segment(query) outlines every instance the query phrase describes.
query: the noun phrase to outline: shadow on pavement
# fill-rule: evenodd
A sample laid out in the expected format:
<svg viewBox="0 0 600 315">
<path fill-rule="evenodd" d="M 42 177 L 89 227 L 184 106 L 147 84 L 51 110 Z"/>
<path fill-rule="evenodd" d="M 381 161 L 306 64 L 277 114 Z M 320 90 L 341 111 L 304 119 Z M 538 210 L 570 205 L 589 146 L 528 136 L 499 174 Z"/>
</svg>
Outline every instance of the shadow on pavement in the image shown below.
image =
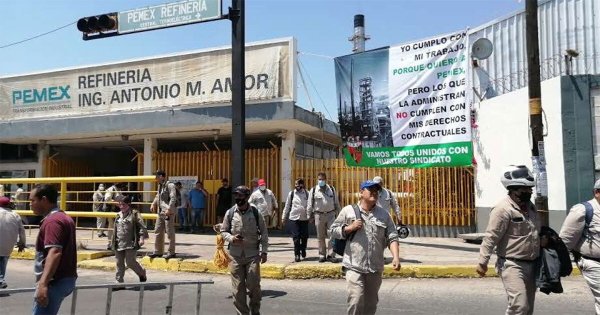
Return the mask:
<svg viewBox="0 0 600 315">
<path fill-rule="evenodd" d="M 262 296 L 265 297 L 275 298 L 287 295 L 287 292 L 282 291 L 270 290 L 262 290 Z"/>
<path fill-rule="evenodd" d="M 148 285 L 150 286 L 145 286 L 144 291 L 152 291 L 165 290 L 167 287 L 164 285 Z M 134 287 L 136 288 L 131 288 L 127 290 L 136 291 L 140 291 L 140 287 Z"/>
</svg>

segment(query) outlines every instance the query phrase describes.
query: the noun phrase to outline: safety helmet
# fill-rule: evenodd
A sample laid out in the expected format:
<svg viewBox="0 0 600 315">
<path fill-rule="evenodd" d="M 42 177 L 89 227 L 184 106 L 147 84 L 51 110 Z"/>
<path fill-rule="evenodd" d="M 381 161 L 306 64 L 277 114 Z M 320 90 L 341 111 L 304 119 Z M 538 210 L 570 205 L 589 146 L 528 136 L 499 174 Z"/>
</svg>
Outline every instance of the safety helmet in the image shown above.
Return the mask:
<svg viewBox="0 0 600 315">
<path fill-rule="evenodd" d="M 408 237 L 410 233 L 410 232 L 409 228 L 405 225 L 402 224 L 397 226 L 397 232 L 400 238 L 403 239 Z"/>
<path fill-rule="evenodd" d="M 531 187 L 535 186 L 535 181 L 533 175 L 529 169 L 524 165 L 511 165 L 506 167 L 502 174 L 501 178 L 501 182 L 506 189 L 512 186 L 520 186 Z"/>
<path fill-rule="evenodd" d="M 240 195 L 250 196 L 251 193 L 249 188 L 247 186 L 239 185 L 241 186 L 237 186 L 233 191 L 233 194 L 242 194 Z"/>
</svg>

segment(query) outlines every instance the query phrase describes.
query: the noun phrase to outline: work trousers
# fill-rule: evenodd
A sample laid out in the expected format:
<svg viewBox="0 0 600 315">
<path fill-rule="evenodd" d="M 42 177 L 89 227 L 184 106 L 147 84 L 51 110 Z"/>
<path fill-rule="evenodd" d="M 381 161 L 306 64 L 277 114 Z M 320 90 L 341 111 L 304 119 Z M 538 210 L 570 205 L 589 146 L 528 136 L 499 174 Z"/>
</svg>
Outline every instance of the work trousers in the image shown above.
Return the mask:
<svg viewBox="0 0 600 315">
<path fill-rule="evenodd" d="M 378 294 L 382 281 L 382 273 L 360 273 L 350 270 L 346 270 L 347 293 L 348 293 L 347 301 L 348 305 L 347 314 L 352 315 L 375 314 L 377 309 L 378 299 Z"/>
<path fill-rule="evenodd" d="M 535 261 L 521 261 L 499 258 L 496 264 L 497 271 L 501 278 L 507 294 L 508 301 L 508 305 L 505 315 L 533 315 L 536 289 L 535 279 L 536 275 Z"/>
<path fill-rule="evenodd" d="M 164 252 L 164 243 L 165 231 L 169 241 L 168 254 L 175 254 L 175 247 L 176 243 L 175 236 L 175 214 L 173 213 L 168 216 L 169 220 L 166 220 L 167 216 L 163 214 L 159 214 L 156 221 L 155 232 L 155 247 L 154 254 L 162 255 Z"/>
<path fill-rule="evenodd" d="M 330 211 L 325 213 L 319 212 L 315 212 L 315 224 L 317 233 L 318 243 L 318 251 L 320 257 L 326 257 L 327 255 L 335 257 L 332 247 L 332 241 L 333 240 L 329 239 L 326 246 L 326 240 L 328 233 L 328 231 L 335 219 L 336 215 L 336 211 Z"/>
<path fill-rule="evenodd" d="M 262 296 L 260 284 L 261 277 L 260 274 L 260 256 L 248 257 L 232 257 L 232 260 L 229 265 L 232 283 L 232 293 L 234 302 L 233 303 L 238 315 L 259 314 Z M 247 294 L 250 299 L 249 307 L 247 301 Z"/>
<path fill-rule="evenodd" d="M 6 283 L 5 280 L 6 276 L 7 264 L 10 257 L 11 256 L 0 256 L 0 289 L 4 287 Z"/>
<path fill-rule="evenodd" d="M 591 259 L 587 259 L 582 257 L 578 262 L 578 266 L 595 299 L 595 314 L 600 315 L 600 262 Z"/>
<path fill-rule="evenodd" d="M 116 282 L 123 282 L 124 275 L 126 268 L 126 266 L 136 273 L 137 277 L 141 277 L 146 275 L 145 269 L 140 265 L 136 259 L 137 253 L 137 249 L 128 249 L 124 250 L 119 250 L 115 251 L 116 265 Z"/>
<path fill-rule="evenodd" d="M 305 252 L 307 247 L 308 233 L 308 220 L 301 221 L 303 220 L 291 220 L 290 227 L 294 245 L 294 255 L 303 255 Z"/>
<path fill-rule="evenodd" d="M 107 219 L 103 217 L 99 217 L 97 218 L 96 219 L 96 228 L 98 229 L 97 234 L 99 236 L 103 234 L 104 234 L 104 230 L 99 230 L 105 227 Z M 94 212 L 105 212 L 103 211 L 102 210 L 102 205 L 98 205 L 100 206 L 94 206 L 93 209 Z"/>
</svg>

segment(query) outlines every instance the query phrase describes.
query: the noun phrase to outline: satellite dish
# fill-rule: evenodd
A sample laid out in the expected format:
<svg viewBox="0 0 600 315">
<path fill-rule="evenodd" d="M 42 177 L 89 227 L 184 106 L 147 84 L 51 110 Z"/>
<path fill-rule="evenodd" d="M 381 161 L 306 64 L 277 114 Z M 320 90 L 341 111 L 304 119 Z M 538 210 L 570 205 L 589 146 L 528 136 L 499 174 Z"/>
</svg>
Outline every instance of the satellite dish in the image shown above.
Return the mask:
<svg viewBox="0 0 600 315">
<path fill-rule="evenodd" d="M 491 41 L 489 39 L 485 38 L 479 38 L 472 44 L 471 51 L 472 57 L 481 60 L 487 59 L 492 53 L 493 51 L 493 45 Z"/>
</svg>

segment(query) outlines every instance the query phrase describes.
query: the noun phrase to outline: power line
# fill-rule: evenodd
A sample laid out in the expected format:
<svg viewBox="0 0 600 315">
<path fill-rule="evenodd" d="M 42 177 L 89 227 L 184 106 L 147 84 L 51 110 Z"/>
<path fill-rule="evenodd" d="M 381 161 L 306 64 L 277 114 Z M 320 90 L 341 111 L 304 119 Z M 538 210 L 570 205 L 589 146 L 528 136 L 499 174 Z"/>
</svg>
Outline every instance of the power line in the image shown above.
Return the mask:
<svg viewBox="0 0 600 315">
<path fill-rule="evenodd" d="M 318 54 L 308 52 L 304 52 L 301 51 L 297 52 L 301 55 L 304 55 L 318 57 L 330 60 L 333 60 L 334 58 L 334 57 L 326 55 Z"/>
<path fill-rule="evenodd" d="M 18 41 L 1 46 L 0 45 L 0 49 L 9 47 L 23 43 L 40 37 L 47 35 L 65 28 L 70 26 L 76 24 L 76 22 L 72 22 L 68 24 L 52 30 L 46 32 L 35 36 Z"/>
<path fill-rule="evenodd" d="M 305 67 L 304 66 L 300 61 L 300 59 L 298 59 L 299 68 L 303 69 L 307 77 L 309 82 L 315 91 L 315 92 L 317 95 L 317 96 L 321 102 L 322 107 L 323 107 L 331 120 L 333 121 L 333 117 L 328 110 L 324 102 L 310 76 L 307 72 Z"/>
</svg>

